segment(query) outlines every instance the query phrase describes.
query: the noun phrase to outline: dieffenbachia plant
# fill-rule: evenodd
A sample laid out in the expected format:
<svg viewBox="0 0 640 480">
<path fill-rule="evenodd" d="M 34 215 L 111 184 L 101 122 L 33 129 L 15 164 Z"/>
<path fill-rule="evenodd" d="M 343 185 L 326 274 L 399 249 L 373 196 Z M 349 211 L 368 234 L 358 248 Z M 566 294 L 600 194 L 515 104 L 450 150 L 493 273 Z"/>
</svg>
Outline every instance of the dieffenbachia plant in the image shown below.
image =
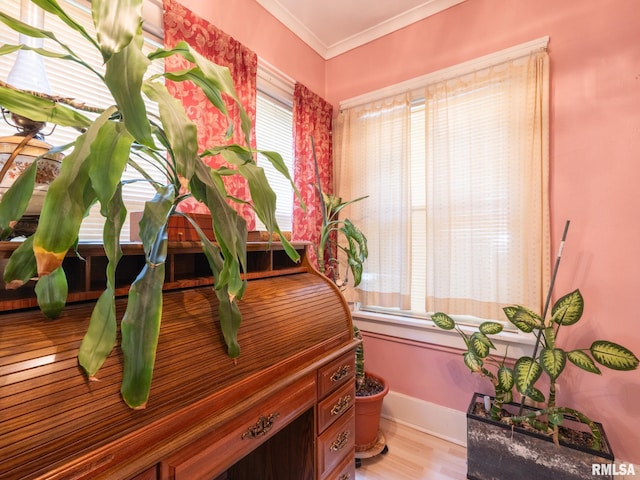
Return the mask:
<svg viewBox="0 0 640 480">
<path fill-rule="evenodd" d="M 241 354 L 237 339 L 241 316 L 238 305 L 247 284 L 241 275 L 246 265 L 247 222 L 228 204 L 235 198 L 226 191 L 222 176 L 239 174 L 247 180 L 251 195 L 251 206 L 270 232 L 280 232 L 275 219 L 275 195 L 249 146 L 251 123 L 236 94 L 229 70 L 206 59 L 184 42 L 171 49 L 159 49 L 147 55 L 142 50 L 142 0 L 92 0 L 91 7 L 97 34 L 93 37 L 54 0 L 31 0 L 45 11 L 57 16 L 101 54 L 105 65 L 104 73 L 95 70 L 78 55 L 72 46 L 63 44 L 54 33 L 30 26 L 0 11 L 0 20 L 18 33 L 45 39 L 59 46 L 59 50 L 35 49 L 40 55 L 81 65 L 99 78 L 113 95 L 113 105 L 103 110 L 88 107 L 78 99 L 72 100 L 17 90 L 6 84 L 0 84 L 0 105 L 11 112 L 35 120 L 77 129 L 79 133 L 62 162 L 60 173 L 48 189 L 36 232 L 16 249 L 6 267 L 4 280 L 9 287 L 16 288 L 37 276 L 36 292 L 41 311 L 54 318 L 64 308 L 67 292 L 67 280 L 62 268 L 62 260 L 77 243 L 80 226 L 88 209 L 97 202 L 106 221 L 103 234 L 104 248 L 109 261 L 106 270 L 106 288 L 95 304 L 88 329 L 79 350 L 79 362 L 90 378 L 94 378 L 116 343 L 117 325 L 115 307 L 115 269 L 122 255 L 119 239 L 126 213 L 121 194 L 123 172 L 127 166 L 140 172 L 140 180 L 150 182 L 155 188 L 155 196 L 146 202 L 140 226 L 140 234 L 147 262 L 131 286 L 121 324 L 121 346 L 124 356 L 124 373 L 121 388 L 122 399 L 132 408 L 144 408 L 148 400 L 162 313 L 162 290 L 167 249 L 167 226 L 179 203 L 191 195 L 206 205 L 210 211 L 216 242 L 212 243 L 199 231 L 200 240 L 214 277 L 214 291 L 219 301 L 220 326 L 231 358 Z M 226 115 L 225 96 L 235 102 L 241 114 L 241 125 L 246 145 L 211 147 L 199 155 L 196 124 L 189 120 L 181 103 L 170 95 L 160 77 L 176 82 L 190 81 L 199 87 L 213 105 Z M 5 236 L 23 214 L 34 187 L 35 172 L 33 168 L 20 178 L 0 201 L 0 232 Z M 174 55 L 182 56 L 190 62 L 190 68 L 145 78 L 149 64 Z M 290 176 L 280 154 L 260 151 L 290 181 Z M 139 160 L 143 155 L 154 168 L 163 172 L 167 182 L 157 183 Z M 203 161 L 202 156 L 222 155 L 229 166 L 214 170 Z M 155 118 L 146 111 L 144 97 L 158 104 L 159 117 Z M 0 49 L 0 54 L 11 53 L 28 46 L 4 44 Z M 291 258 L 298 260 L 297 251 L 280 235 L 286 251 Z M 189 185 L 189 194 L 180 193 L 181 180 Z"/>
<path fill-rule="evenodd" d="M 492 418 L 500 420 L 502 403 L 511 401 L 513 387 L 523 396 L 544 405 L 535 412 L 514 415 L 502 420 L 512 424 L 526 423 L 540 431 L 551 435 L 557 443 L 560 437 L 559 428 L 567 414 L 588 426 L 593 435 L 593 449 L 599 449 L 601 442 L 600 433 L 594 422 L 582 413 L 572 408 L 557 406 L 556 401 L 556 390 L 558 379 L 564 371 L 568 361 L 586 372 L 601 374 L 600 365 L 614 370 L 629 371 L 638 368 L 639 360 L 628 348 L 608 340 L 594 340 L 589 347 L 565 350 L 557 342 L 559 333 L 580 320 L 584 309 L 584 300 L 578 288 L 557 300 L 552 309 L 551 317 L 547 319 L 527 308 L 519 305 L 508 306 L 503 309 L 508 320 L 521 331 L 527 333 L 536 333 L 540 343 L 539 353 L 536 357 L 524 356 L 516 359 L 513 367 L 507 366 L 504 358 L 496 360 L 489 353 L 496 348 L 488 336 L 502 332 L 502 325 L 497 322 L 483 322 L 474 333 L 467 333 L 447 314 L 440 312 L 431 315 L 436 326 L 446 330 L 456 329 L 464 339 L 466 350 L 463 355 L 466 366 L 473 372 L 489 378 L 495 389 L 495 400 L 490 411 Z M 544 373 L 549 378 L 548 393 L 546 397 L 535 385 Z"/>
</svg>

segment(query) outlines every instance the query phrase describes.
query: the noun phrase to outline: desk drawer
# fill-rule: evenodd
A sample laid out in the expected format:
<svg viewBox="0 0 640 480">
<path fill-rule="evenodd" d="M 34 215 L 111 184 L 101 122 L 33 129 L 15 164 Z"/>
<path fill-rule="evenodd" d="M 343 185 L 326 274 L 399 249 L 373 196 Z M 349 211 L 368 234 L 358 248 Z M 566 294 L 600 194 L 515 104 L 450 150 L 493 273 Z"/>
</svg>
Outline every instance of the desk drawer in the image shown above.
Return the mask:
<svg viewBox="0 0 640 480">
<path fill-rule="evenodd" d="M 356 480 L 355 465 L 355 454 L 351 454 L 346 456 L 340 465 L 338 465 L 336 469 L 326 475 L 326 476 L 323 480 Z"/>
<path fill-rule="evenodd" d="M 265 401 L 252 407 L 243 414 L 221 426 L 210 434 L 206 435 L 182 450 L 161 462 L 161 480 L 190 480 L 211 479 L 218 475 L 273 436 L 315 403 L 315 378 L 310 375 L 285 388 Z"/>
<path fill-rule="evenodd" d="M 340 417 L 340 419 L 327 429 L 318 439 L 318 464 L 319 478 L 325 479 L 330 472 L 347 457 L 351 458 L 355 463 L 355 423 L 354 408 L 352 407 Z"/>
<path fill-rule="evenodd" d="M 324 366 L 318 370 L 318 399 L 322 399 L 331 392 L 348 382 L 354 383 L 355 373 L 355 355 L 354 351 L 350 351 L 340 357 Z"/>
<path fill-rule="evenodd" d="M 318 404 L 318 432 L 321 433 L 332 424 L 344 413 L 350 409 L 355 404 L 355 381 L 352 380 L 330 395 Z"/>
</svg>

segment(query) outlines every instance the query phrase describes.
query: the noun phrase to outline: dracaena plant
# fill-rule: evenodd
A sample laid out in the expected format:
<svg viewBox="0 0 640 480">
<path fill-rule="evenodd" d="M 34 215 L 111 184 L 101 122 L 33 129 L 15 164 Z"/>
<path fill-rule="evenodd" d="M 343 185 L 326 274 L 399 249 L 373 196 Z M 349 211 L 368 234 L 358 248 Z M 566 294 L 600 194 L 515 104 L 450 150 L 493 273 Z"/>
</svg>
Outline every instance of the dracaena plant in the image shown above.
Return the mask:
<svg viewBox="0 0 640 480">
<path fill-rule="evenodd" d="M 14 289 L 37 276 L 35 290 L 40 308 L 47 316 L 56 317 L 64 307 L 68 284 L 61 264 L 66 254 L 77 245 L 79 228 L 88 209 L 97 202 L 106 220 L 103 235 L 104 247 L 107 257 L 106 288 L 95 304 L 88 329 L 79 349 L 78 360 L 89 378 L 96 378 L 101 366 L 114 347 L 117 334 L 115 303 L 115 271 L 122 254 L 119 242 L 121 228 L 127 213 L 121 196 L 123 170 L 128 167 L 137 170 L 140 180 L 153 184 L 156 194 L 146 202 L 139 233 L 147 260 L 130 288 L 126 309 L 120 324 L 124 369 L 120 394 L 131 408 L 144 408 L 148 399 L 161 320 L 168 220 L 182 200 L 191 195 L 209 208 L 216 241 L 211 243 L 196 225 L 204 252 L 214 277 L 214 291 L 219 301 L 219 323 L 231 358 L 241 354 L 236 335 L 242 318 L 238 305 L 247 285 L 240 272 L 245 269 L 247 225 L 228 202 L 237 200 L 224 188 L 223 175 L 240 175 L 248 181 L 254 211 L 270 231 L 280 232 L 275 220 L 275 196 L 262 169 L 256 165 L 256 153 L 249 148 L 251 123 L 236 94 L 229 70 L 206 59 L 184 42 L 171 49 L 161 48 L 145 56 L 142 50 L 142 0 L 93 0 L 90 7 L 97 34 L 92 36 L 54 0 L 31 0 L 35 4 L 63 20 L 67 27 L 78 32 L 90 47 L 98 50 L 104 61 L 104 73 L 95 70 L 78 55 L 74 46 L 62 44 L 52 32 L 34 28 L 0 11 L 0 20 L 18 33 L 47 39 L 57 50 L 35 49 L 42 56 L 80 64 L 101 80 L 113 95 L 112 105 L 104 109 L 87 107 L 80 99 L 70 100 L 20 90 L 0 84 L 0 105 L 13 113 L 34 120 L 76 129 L 80 133 L 66 149 L 59 176 L 49 186 L 35 234 L 22 243 L 11 256 L 5 270 L 5 284 Z M 176 82 L 190 81 L 199 87 L 213 105 L 226 115 L 225 96 L 240 109 L 245 145 L 211 146 L 199 155 L 196 125 L 189 120 L 181 103 L 170 95 L 161 76 Z M 0 232 L 5 236 L 22 215 L 34 187 L 35 167 L 27 171 L 3 197 L 0 206 Z M 147 79 L 147 66 L 176 54 L 189 60 L 191 67 Z M 261 152 L 284 175 L 291 181 L 281 157 L 275 152 Z M 215 169 L 204 163 L 203 156 L 223 156 L 227 166 Z M 159 117 L 154 117 L 145 109 L 144 97 L 158 104 Z M 155 181 L 146 166 L 163 172 L 166 182 Z M 24 45 L 2 45 L 0 54 L 13 53 Z M 280 235 L 289 257 L 298 259 L 295 249 Z M 188 185 L 188 194 L 180 190 L 182 182 Z"/>
<path fill-rule="evenodd" d="M 447 330 L 455 329 L 463 338 L 466 348 L 463 356 L 465 365 L 473 372 L 488 378 L 494 386 L 495 396 L 490 412 L 492 418 L 516 425 L 525 423 L 543 433 L 551 435 L 556 443 L 561 437 L 559 429 L 566 414 L 588 426 L 593 436 L 593 449 L 599 449 L 601 444 L 600 432 L 594 422 L 584 414 L 574 409 L 556 404 L 556 391 L 559 379 L 569 362 L 588 373 L 601 374 L 599 365 L 616 370 L 627 371 L 637 369 L 639 361 L 635 354 L 622 345 L 606 340 L 595 340 L 588 346 L 567 351 L 558 342 L 559 334 L 575 324 L 581 319 L 584 308 L 584 299 L 577 289 L 557 299 L 552 309 L 551 317 L 546 319 L 532 310 L 518 305 L 508 306 L 503 309 L 509 322 L 523 332 L 536 334 L 539 344 L 533 356 L 523 356 L 515 360 L 513 368 L 505 364 L 506 357 L 496 358 L 490 354 L 495 347 L 489 336 L 501 332 L 503 327 L 499 322 L 483 322 L 473 333 L 467 333 L 447 314 L 439 312 L 432 315 L 433 322 L 440 328 Z M 511 401 L 514 387 L 521 396 L 542 404 L 542 408 L 533 412 L 502 417 L 502 404 Z M 549 384 L 546 397 L 536 385 L 544 374 L 548 378 Z"/>
<path fill-rule="evenodd" d="M 348 218 L 340 219 L 340 214 L 342 210 L 352 204 L 367 198 L 366 195 L 346 202 L 340 197 L 323 191 L 321 184 L 318 165 L 313 137 L 310 138 L 316 175 L 316 189 L 318 193 L 322 216 L 322 220 L 318 243 L 315 248 L 319 271 L 327 276 L 343 291 L 349 284 L 349 271 L 353 277 L 353 288 L 361 283 L 364 263 L 368 256 L 367 238 Z M 346 260 L 345 272 L 341 275 L 340 266 L 340 255 Z M 326 272 L 325 260 L 330 268 L 330 272 Z"/>
</svg>

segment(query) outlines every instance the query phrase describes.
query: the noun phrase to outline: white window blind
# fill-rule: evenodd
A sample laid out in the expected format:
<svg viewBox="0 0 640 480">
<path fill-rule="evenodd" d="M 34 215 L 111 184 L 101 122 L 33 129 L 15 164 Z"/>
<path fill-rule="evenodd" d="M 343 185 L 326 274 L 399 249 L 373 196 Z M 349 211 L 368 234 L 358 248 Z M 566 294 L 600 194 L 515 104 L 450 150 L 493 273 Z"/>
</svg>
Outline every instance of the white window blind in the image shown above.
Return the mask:
<svg viewBox="0 0 640 480">
<path fill-rule="evenodd" d="M 109 91 L 97 77 L 74 62 L 56 60 L 45 58 L 45 66 L 52 94 L 76 99 L 96 107 L 104 108 L 114 103 Z M 98 71 L 104 71 L 102 58 L 99 52 L 78 34 L 69 28 L 56 16 L 45 14 L 44 29 L 54 32 L 57 38 L 63 43 L 70 46 L 76 53 Z M 124 186 L 123 191 L 124 202 L 129 212 L 143 210 L 145 201 L 153 197 L 155 190 L 145 182 L 135 182 Z M 80 232 L 80 241 L 101 241 L 104 221 L 99 212 L 97 204 L 83 223 Z M 75 2 L 60 0 L 61 5 L 75 21 L 81 24 L 91 35 L 94 31 L 90 12 L 86 5 Z M 75 130 L 58 127 L 44 139 L 51 145 L 63 145 L 73 140 L 79 134 Z M 19 44 L 18 34 L 0 22 L 0 43 L 5 44 Z M 0 78 L 5 81 L 15 61 L 16 54 L 0 56 Z M 16 18 L 20 18 L 20 0 L 2 0 L 2 11 Z M 162 40 L 147 33 L 145 51 L 152 51 L 162 44 Z M 164 70 L 164 61 L 156 61 L 149 67 L 148 75 L 160 73 Z M 15 134 L 15 130 L 3 121 L 0 124 L 0 136 Z M 128 218 L 121 234 L 121 241 L 128 241 L 130 234 Z M 44 49 L 61 51 L 57 44 L 45 38 Z M 131 168 L 124 176 L 128 180 L 141 177 Z M 158 114 L 156 106 L 148 102 L 147 107 L 150 113 Z M 45 135 L 50 129 L 44 129 Z M 153 30 L 158 31 L 158 24 Z"/>
<path fill-rule="evenodd" d="M 470 320 L 486 319 L 505 320 L 502 307 L 515 302 L 541 311 L 549 279 L 548 172 L 548 57 L 538 46 L 523 56 L 499 58 L 490 65 L 431 80 L 409 93 L 353 106 L 342 111 L 338 121 L 337 146 L 340 194 L 347 199 L 369 194 L 367 199 L 351 206 L 349 217 L 369 238 L 369 254 L 359 292 L 364 310 L 426 319 L 431 312 L 441 311 Z"/>
<path fill-rule="evenodd" d="M 258 74 L 258 88 L 256 106 L 256 136 L 257 148 L 261 150 L 275 151 L 281 155 L 291 175 L 293 175 L 294 160 L 293 149 L 293 120 L 292 107 L 293 83 L 285 79 L 280 75 L 260 64 Z M 290 182 L 276 170 L 266 158 L 258 158 L 258 163 L 265 171 L 266 176 L 276 195 L 277 200 L 276 217 L 279 226 L 282 231 L 291 231 L 294 195 Z M 267 228 L 256 218 L 256 230 L 264 230 Z"/>
</svg>

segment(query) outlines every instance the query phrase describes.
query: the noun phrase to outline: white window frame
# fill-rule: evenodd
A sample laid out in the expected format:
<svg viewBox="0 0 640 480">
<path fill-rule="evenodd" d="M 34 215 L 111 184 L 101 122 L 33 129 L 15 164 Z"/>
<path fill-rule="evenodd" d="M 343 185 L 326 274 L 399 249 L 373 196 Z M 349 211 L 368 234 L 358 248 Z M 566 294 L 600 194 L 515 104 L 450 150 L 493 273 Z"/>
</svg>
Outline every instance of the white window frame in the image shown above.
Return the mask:
<svg viewBox="0 0 640 480">
<path fill-rule="evenodd" d="M 286 152 L 281 145 L 275 148 L 270 145 L 261 144 L 259 136 L 257 140 L 257 148 L 264 150 L 274 150 L 281 154 L 292 178 L 294 174 L 293 113 L 293 97 L 295 81 L 263 60 L 259 58 L 257 76 L 257 90 L 256 95 L 269 102 L 277 108 L 280 107 L 284 110 L 291 113 L 291 131 L 286 133 L 291 134 L 291 144 Z M 293 222 L 293 211 L 294 193 L 288 181 L 263 157 L 259 156 L 257 160 L 260 167 L 264 168 L 265 174 L 276 194 L 277 200 L 276 216 L 280 227 L 282 231 L 291 231 Z M 266 227 L 256 217 L 256 229 L 265 231 Z M 282 217 L 289 217 L 288 224 L 282 224 Z M 258 105 L 256 105 L 256 117 L 258 115 Z M 256 129 L 258 122 L 256 118 Z"/>
<path fill-rule="evenodd" d="M 345 109 L 408 92 L 417 100 L 422 93 L 424 85 L 428 85 L 485 68 L 527 55 L 531 52 L 548 47 L 549 37 L 545 36 L 538 39 L 416 78 L 340 102 L 340 108 Z M 446 348 L 465 348 L 463 341 L 455 330 L 447 331 L 440 329 L 428 318 L 411 317 L 393 313 L 387 313 L 361 310 L 356 301 L 352 313 L 354 323 L 363 331 L 399 339 L 404 342 L 415 342 L 435 345 Z M 496 355 L 506 355 L 510 358 L 516 358 L 525 355 L 530 355 L 535 343 L 535 335 L 518 331 L 504 331 L 491 337 L 497 349 Z M 461 331 L 470 334 L 477 330 L 472 324 L 464 325 L 464 319 L 456 319 L 461 321 Z"/>
</svg>

